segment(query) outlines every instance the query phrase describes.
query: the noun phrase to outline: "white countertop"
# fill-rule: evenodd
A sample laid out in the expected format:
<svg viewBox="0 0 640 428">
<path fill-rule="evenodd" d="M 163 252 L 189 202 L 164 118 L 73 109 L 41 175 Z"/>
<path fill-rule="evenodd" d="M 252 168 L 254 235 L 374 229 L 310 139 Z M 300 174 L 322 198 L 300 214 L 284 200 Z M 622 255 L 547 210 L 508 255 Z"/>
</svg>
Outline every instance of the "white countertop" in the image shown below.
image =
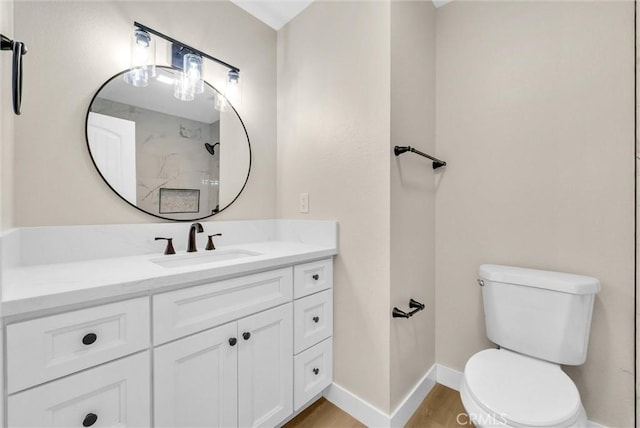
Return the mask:
<svg viewBox="0 0 640 428">
<path fill-rule="evenodd" d="M 163 291 L 183 285 L 193 284 L 222 279 L 329 257 L 337 254 L 337 247 L 298 242 L 278 241 L 268 241 L 218 247 L 218 251 L 237 249 L 261 253 L 255 256 L 180 267 L 163 267 L 151 261 L 164 257 L 168 258 L 175 257 L 152 254 L 61 263 L 11 267 L 3 272 L 2 291 L 2 313 L 4 317 L 49 310 L 62 306 L 82 304 L 103 299 L 116 298 L 147 292 L 152 293 Z M 178 251 L 177 256 L 185 255 L 185 251 Z M 197 255 L 206 251 L 200 250 Z"/>
</svg>

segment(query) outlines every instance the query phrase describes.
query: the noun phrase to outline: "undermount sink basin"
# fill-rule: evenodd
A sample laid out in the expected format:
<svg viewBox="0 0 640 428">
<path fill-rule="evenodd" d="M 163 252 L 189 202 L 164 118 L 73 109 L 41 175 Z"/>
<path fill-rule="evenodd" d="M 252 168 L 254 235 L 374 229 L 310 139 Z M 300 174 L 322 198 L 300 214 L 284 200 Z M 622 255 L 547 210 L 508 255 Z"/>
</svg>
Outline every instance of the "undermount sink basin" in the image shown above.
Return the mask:
<svg viewBox="0 0 640 428">
<path fill-rule="evenodd" d="M 189 254 L 177 256 L 166 256 L 162 258 L 152 259 L 150 261 L 160 266 L 167 268 L 174 268 L 221 262 L 231 260 L 261 255 L 261 253 L 237 249 L 229 250 L 216 250 Z"/>
</svg>

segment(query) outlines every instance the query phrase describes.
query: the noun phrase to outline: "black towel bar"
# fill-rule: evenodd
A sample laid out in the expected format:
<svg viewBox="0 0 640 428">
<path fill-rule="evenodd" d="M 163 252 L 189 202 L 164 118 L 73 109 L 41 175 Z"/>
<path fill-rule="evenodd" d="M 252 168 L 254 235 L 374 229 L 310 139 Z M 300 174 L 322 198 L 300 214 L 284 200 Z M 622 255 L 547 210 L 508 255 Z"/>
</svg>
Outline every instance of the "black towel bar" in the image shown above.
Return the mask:
<svg viewBox="0 0 640 428">
<path fill-rule="evenodd" d="M 434 170 L 441 167 L 446 166 L 446 162 L 438 159 L 420 151 L 410 146 L 394 146 L 394 153 L 396 157 L 403 153 L 407 152 L 411 152 L 427 158 L 433 161 L 432 165 Z"/>
</svg>

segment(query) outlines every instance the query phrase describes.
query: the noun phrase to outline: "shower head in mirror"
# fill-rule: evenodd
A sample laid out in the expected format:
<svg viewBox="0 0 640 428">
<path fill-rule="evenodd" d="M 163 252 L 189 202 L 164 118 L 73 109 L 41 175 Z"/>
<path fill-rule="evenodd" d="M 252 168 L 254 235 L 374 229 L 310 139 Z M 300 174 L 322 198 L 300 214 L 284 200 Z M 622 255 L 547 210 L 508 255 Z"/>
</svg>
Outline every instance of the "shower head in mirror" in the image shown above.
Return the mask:
<svg viewBox="0 0 640 428">
<path fill-rule="evenodd" d="M 215 155 L 214 149 L 216 145 L 219 145 L 219 142 L 214 144 L 213 145 L 209 143 L 205 143 L 204 145 L 206 149 L 212 156 Z"/>
</svg>

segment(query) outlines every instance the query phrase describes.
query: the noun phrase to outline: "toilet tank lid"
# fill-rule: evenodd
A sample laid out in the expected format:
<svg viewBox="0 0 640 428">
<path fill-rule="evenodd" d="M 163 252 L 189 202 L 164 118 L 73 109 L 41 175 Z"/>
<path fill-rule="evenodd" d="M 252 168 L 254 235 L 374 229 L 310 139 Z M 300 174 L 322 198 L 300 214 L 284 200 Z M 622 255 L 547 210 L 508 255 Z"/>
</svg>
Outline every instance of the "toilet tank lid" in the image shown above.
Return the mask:
<svg viewBox="0 0 640 428">
<path fill-rule="evenodd" d="M 548 271 L 500 265 L 484 264 L 479 267 L 479 275 L 481 279 L 491 281 L 545 289 L 572 294 L 597 294 L 600 290 L 600 283 L 598 279 L 591 277 L 560 272 Z"/>
</svg>

